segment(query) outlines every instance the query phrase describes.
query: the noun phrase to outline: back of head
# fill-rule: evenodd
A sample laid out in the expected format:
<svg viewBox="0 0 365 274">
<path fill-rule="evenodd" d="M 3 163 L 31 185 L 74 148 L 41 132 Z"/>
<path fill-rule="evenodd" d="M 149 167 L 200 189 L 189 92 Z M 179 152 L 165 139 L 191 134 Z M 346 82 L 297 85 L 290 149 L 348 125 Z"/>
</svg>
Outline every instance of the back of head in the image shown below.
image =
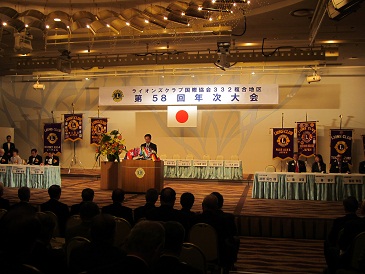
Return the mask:
<svg viewBox="0 0 365 274">
<path fill-rule="evenodd" d="M 90 188 L 86 188 L 84 189 L 83 190 L 81 196 L 82 196 L 82 200 L 85 202 L 89 201 L 93 201 L 94 197 L 94 191 Z"/>
<path fill-rule="evenodd" d="M 30 198 L 30 189 L 27 187 L 20 187 L 18 190 L 18 199 L 19 197 L 20 201 L 25 202 L 29 202 Z"/>
<path fill-rule="evenodd" d="M 176 198 L 176 193 L 172 188 L 168 187 L 167 187 L 163 189 L 162 190 L 160 194 L 160 199 L 161 205 L 169 205 L 174 206 L 174 205 Z"/>
<path fill-rule="evenodd" d="M 124 201 L 125 197 L 125 193 L 124 190 L 123 190 L 119 188 L 115 189 L 114 189 L 112 193 L 112 198 L 113 202 L 120 202 L 120 203 Z"/>
<path fill-rule="evenodd" d="M 185 230 L 183 226 L 178 222 L 170 221 L 164 223 L 165 235 L 165 240 L 164 251 L 167 253 L 171 253 L 175 255 L 179 256 L 182 248 L 182 245 L 184 241 L 185 234 Z"/>
<path fill-rule="evenodd" d="M 218 200 L 216 196 L 212 194 L 210 194 L 205 197 L 202 203 L 202 207 L 204 212 L 207 211 L 216 211 L 218 208 Z"/>
<path fill-rule="evenodd" d="M 92 220 L 91 231 L 91 238 L 93 242 L 102 243 L 103 243 L 107 242 L 111 244 L 113 242 L 115 233 L 116 223 L 114 217 L 108 214 L 100 214 L 95 216 Z"/>
<path fill-rule="evenodd" d="M 159 222 L 151 221 L 140 221 L 134 226 L 126 240 L 125 244 L 125 248 L 128 254 L 133 254 L 141 256 L 145 261 L 151 261 L 152 257 L 159 256 L 159 252 L 164 245 L 165 233 L 163 226 Z"/>
<path fill-rule="evenodd" d="M 352 196 L 349 196 L 349 197 L 343 200 L 343 204 L 345 212 L 352 213 L 356 213 L 357 210 L 359 206 L 358 202 L 356 198 Z"/>
<path fill-rule="evenodd" d="M 60 198 L 61 194 L 61 187 L 58 185 L 53 185 L 49 187 L 48 191 L 49 197 L 52 199 L 54 199 L 58 200 Z"/>
<path fill-rule="evenodd" d="M 182 207 L 182 208 L 190 210 L 194 204 L 195 198 L 193 194 L 189 192 L 186 192 L 182 194 L 180 198 L 180 203 Z"/>
<path fill-rule="evenodd" d="M 159 195 L 157 190 L 155 188 L 151 188 L 149 189 L 148 189 L 145 195 L 146 202 L 151 204 L 155 204 L 158 199 L 158 195 Z"/>
<path fill-rule="evenodd" d="M 91 221 L 91 219 L 100 213 L 98 205 L 96 203 L 88 201 L 88 202 L 83 202 L 80 208 L 80 218 L 84 221 Z"/>
<path fill-rule="evenodd" d="M 218 201 L 218 208 L 221 209 L 223 207 L 224 199 L 222 195 L 218 192 L 212 192 L 211 194 L 217 197 Z"/>
</svg>

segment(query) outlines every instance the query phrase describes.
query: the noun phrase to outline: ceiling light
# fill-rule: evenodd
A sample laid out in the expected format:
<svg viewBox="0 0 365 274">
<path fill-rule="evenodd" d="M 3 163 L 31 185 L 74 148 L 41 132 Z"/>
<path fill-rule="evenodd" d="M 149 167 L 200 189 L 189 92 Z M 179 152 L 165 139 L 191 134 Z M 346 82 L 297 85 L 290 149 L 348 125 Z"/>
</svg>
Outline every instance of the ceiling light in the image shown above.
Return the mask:
<svg viewBox="0 0 365 274">
<path fill-rule="evenodd" d="M 28 28 L 30 26 L 27 24 L 25 24 L 25 27 Z"/>
<path fill-rule="evenodd" d="M 235 3 L 233 3 L 234 8 L 237 4 Z"/>
<path fill-rule="evenodd" d="M 182 12 L 181 15 L 184 16 L 185 16 L 185 12 Z"/>
<path fill-rule="evenodd" d="M 59 22 L 62 20 L 59 18 L 54 18 L 54 21 Z"/>
<path fill-rule="evenodd" d="M 198 8 L 199 12 L 200 11 L 203 9 L 200 5 Z"/>
<path fill-rule="evenodd" d="M 84 79 L 87 80 L 87 81 L 91 79 L 87 77 Z"/>
<path fill-rule="evenodd" d="M 211 17 L 210 16 L 209 21 L 213 21 L 213 18 Z"/>
<path fill-rule="evenodd" d="M 7 26 L 7 23 L 5 22 L 1 23 L 4 25 L 2 26 Z"/>
<path fill-rule="evenodd" d="M 125 23 L 127 24 L 125 25 L 130 26 L 130 23 L 128 22 Z"/>
<path fill-rule="evenodd" d="M 105 25 L 109 28 L 110 28 L 110 25 L 109 24 Z"/>
<path fill-rule="evenodd" d="M 247 4 L 250 4 L 250 1 L 247 1 Z"/>
<path fill-rule="evenodd" d="M 253 70 L 251 74 L 254 75 L 255 75 L 255 72 Z"/>
<path fill-rule="evenodd" d="M 90 25 L 87 24 L 86 27 L 89 28 L 90 28 Z"/>
<path fill-rule="evenodd" d="M 149 20 L 145 19 L 144 21 L 147 25 L 149 22 Z"/>
<path fill-rule="evenodd" d="M 355 60 L 360 59 L 358 57 L 354 56 L 352 57 L 350 57 L 349 60 Z"/>
<path fill-rule="evenodd" d="M 68 30 L 69 28 L 71 27 L 67 25 Z"/>
<path fill-rule="evenodd" d="M 215 3 L 216 1 L 217 0 L 212 0 L 212 3 Z"/>
<path fill-rule="evenodd" d="M 164 20 L 168 20 L 168 19 L 165 15 L 163 18 Z"/>
<path fill-rule="evenodd" d="M 51 27 L 48 25 L 46 25 L 46 28 L 49 29 Z"/>
</svg>

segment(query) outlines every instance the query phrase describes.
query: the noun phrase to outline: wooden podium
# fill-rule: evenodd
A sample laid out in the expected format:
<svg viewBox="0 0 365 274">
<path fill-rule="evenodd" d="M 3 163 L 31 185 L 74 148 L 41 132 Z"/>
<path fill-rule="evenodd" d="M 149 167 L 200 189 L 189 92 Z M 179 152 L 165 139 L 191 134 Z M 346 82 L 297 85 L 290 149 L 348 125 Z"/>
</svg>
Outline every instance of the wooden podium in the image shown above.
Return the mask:
<svg viewBox="0 0 365 274">
<path fill-rule="evenodd" d="M 164 171 L 164 165 L 163 161 L 141 160 L 124 160 L 119 164 L 118 175 L 118 187 L 121 188 L 126 192 L 145 193 L 148 189 L 153 188 L 158 189 L 156 190 L 161 191 L 163 187 L 163 183 L 164 179 L 163 175 Z"/>
<path fill-rule="evenodd" d="M 102 161 L 101 164 L 101 177 L 100 188 L 103 190 L 112 190 L 117 188 L 118 186 L 118 169 L 119 163 L 115 162 L 106 162 Z"/>
</svg>

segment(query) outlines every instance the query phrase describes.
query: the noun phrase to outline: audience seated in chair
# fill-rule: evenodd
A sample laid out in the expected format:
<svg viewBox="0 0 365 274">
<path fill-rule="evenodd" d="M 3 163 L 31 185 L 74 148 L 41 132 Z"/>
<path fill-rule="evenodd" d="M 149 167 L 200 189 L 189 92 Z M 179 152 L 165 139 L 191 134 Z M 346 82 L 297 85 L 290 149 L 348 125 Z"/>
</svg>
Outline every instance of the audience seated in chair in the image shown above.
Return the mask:
<svg viewBox="0 0 365 274">
<path fill-rule="evenodd" d="M 191 224 L 193 223 L 196 216 L 196 213 L 192 211 L 191 210 L 194 204 L 195 198 L 193 194 L 189 192 L 186 192 L 182 194 L 180 198 L 180 203 L 182 207 L 180 211 L 184 216 L 188 219 L 189 225 L 188 229 L 190 229 Z"/>
<path fill-rule="evenodd" d="M 90 188 L 86 188 L 82 190 L 81 198 L 82 196 L 82 202 L 78 204 L 75 204 L 71 206 L 70 215 L 79 215 L 80 213 L 80 209 L 81 205 L 85 202 L 92 202 L 94 198 L 94 191 Z"/>
<path fill-rule="evenodd" d="M 113 271 L 113 266 L 117 266 L 121 264 L 125 254 L 118 248 L 113 245 L 116 223 L 113 216 L 106 214 L 99 214 L 92 219 L 90 233 L 91 243 L 80 247 L 73 250 L 70 255 L 70 273 L 79 273 L 83 271 L 86 271 L 94 273 L 102 273 L 106 267 Z M 108 274 L 109 272 L 103 272 Z"/>
<path fill-rule="evenodd" d="M 159 195 L 157 190 L 153 188 L 149 189 L 148 189 L 145 195 L 145 199 L 146 201 L 145 205 L 139 207 L 134 210 L 134 218 L 135 222 L 137 222 L 141 219 L 146 217 L 147 212 L 155 208 L 155 204 L 158 199 L 158 197 Z"/>
<path fill-rule="evenodd" d="M 112 199 L 113 203 L 107 206 L 104 206 L 101 211 L 105 214 L 109 214 L 115 217 L 123 218 L 126 220 L 133 226 L 134 223 L 133 218 L 133 212 L 131 208 L 122 205 L 123 202 L 125 198 L 125 194 L 124 190 L 118 188 L 112 191 Z"/>
<path fill-rule="evenodd" d="M 344 229 L 347 224 L 352 221 L 358 220 L 359 218 L 356 213 L 358 206 L 358 202 L 355 197 L 351 196 L 343 200 L 343 205 L 345 213 L 345 216 L 339 217 L 334 220 L 332 227 L 326 240 L 324 244 L 324 251 L 325 257 L 328 267 L 329 273 L 334 273 L 342 264 L 340 256 L 340 249 L 346 250 L 348 246 L 351 242 L 344 242 L 342 239 L 349 238 L 349 234 L 344 237 L 340 236 L 340 231 L 344 232 Z"/>
<path fill-rule="evenodd" d="M 100 213 L 99 208 L 94 202 L 93 202 L 87 201 L 89 202 L 83 202 L 83 203 L 80 208 L 80 217 L 82 222 L 78 225 L 76 225 L 66 229 L 65 236 L 66 246 L 68 245 L 67 244 L 73 237 L 80 236 L 90 240 L 91 236 L 90 235 L 90 231 L 92 222 L 92 218 L 99 214 Z"/>
<path fill-rule="evenodd" d="M 166 222 L 167 221 L 175 221 L 179 222 L 183 225 L 185 229 L 188 229 L 189 223 L 187 217 L 182 214 L 179 210 L 173 208 L 176 200 L 176 193 L 171 187 L 166 187 L 161 191 L 160 196 L 160 206 L 150 210 L 147 214 L 146 218 L 149 220 Z"/>
<path fill-rule="evenodd" d="M 4 185 L 1 181 L 0 183 L 0 209 L 10 210 L 9 209 L 10 205 L 9 200 L 2 197 L 4 193 Z"/>
<path fill-rule="evenodd" d="M 185 236 L 185 232 L 184 228 L 180 223 L 171 221 L 163 224 L 165 231 L 165 242 L 163 250 L 161 255 L 156 264 L 154 269 L 154 273 L 164 274 L 168 274 L 172 273 L 177 274 L 183 274 L 187 273 L 192 274 L 197 273 L 195 274 L 202 273 L 200 271 L 185 263 L 180 261 L 179 257 L 182 249 L 182 245 L 184 241 Z"/>
<path fill-rule="evenodd" d="M 65 204 L 59 201 L 59 200 L 61 196 L 61 187 L 58 185 L 53 185 L 49 187 L 48 192 L 50 198 L 47 202 L 43 203 L 40 207 L 42 212 L 49 211 L 53 212 L 57 217 L 60 234 L 60 237 L 64 237 L 65 233 L 66 223 L 70 215 L 68 206 Z"/>
<path fill-rule="evenodd" d="M 37 208 L 36 208 L 29 203 L 30 197 L 30 189 L 27 187 L 20 187 L 18 190 L 18 198 L 21 201 L 13 205 L 9 208 L 9 210 L 20 209 L 26 214 L 34 214 L 37 212 Z"/>
</svg>

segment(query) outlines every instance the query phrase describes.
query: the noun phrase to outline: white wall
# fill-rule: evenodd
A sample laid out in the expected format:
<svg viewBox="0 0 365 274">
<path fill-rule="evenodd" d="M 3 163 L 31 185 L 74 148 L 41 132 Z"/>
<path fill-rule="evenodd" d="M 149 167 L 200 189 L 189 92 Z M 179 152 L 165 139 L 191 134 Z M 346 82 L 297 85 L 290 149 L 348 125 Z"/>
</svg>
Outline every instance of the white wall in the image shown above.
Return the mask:
<svg viewBox="0 0 365 274">
<path fill-rule="evenodd" d="M 305 80 L 306 73 L 286 73 L 224 76 L 202 75 L 193 78 L 189 76 L 151 77 L 132 77 L 128 78 L 110 77 L 78 82 L 47 82 L 45 91 L 34 91 L 29 83 L 13 82 L 19 78 L 6 77 L 0 78 L 0 127 L 14 127 L 16 144 L 20 151 L 20 155 L 24 158 L 29 156 L 31 147 L 42 151 L 43 142 L 42 137 L 43 123 L 52 121 L 51 111 L 53 110 L 57 123 L 63 120 L 62 113 L 71 113 L 71 104 L 75 102 L 75 112 L 84 114 L 84 140 L 77 142 L 77 156 L 86 168 L 92 168 L 95 162 L 95 147 L 90 145 L 90 118 L 97 115 L 98 89 L 86 89 L 88 87 L 136 85 L 181 84 L 206 84 L 213 83 L 222 84 L 239 83 L 243 84 L 254 83 L 279 84 L 280 100 L 277 106 L 267 106 L 255 107 L 251 106 L 237 107 L 224 106 L 220 107 L 212 106 L 198 107 L 198 128 L 167 128 L 166 107 L 138 109 L 119 109 L 107 107 L 100 109 L 100 116 L 109 118 L 108 130 L 119 129 L 124 135 L 129 149 L 138 146 L 143 142 L 144 133 L 152 133 L 153 142 L 157 143 L 159 154 L 166 154 L 170 156 L 177 153 L 184 157 L 189 153 L 198 158 L 207 153 L 214 159 L 219 153 L 228 158 L 233 154 L 238 154 L 243 163 L 245 174 L 263 170 L 267 164 L 274 164 L 280 171 L 280 160 L 272 160 L 272 141 L 271 128 L 281 126 L 281 117 L 284 113 L 284 127 L 296 127 L 295 121 L 304 121 L 307 114 L 309 120 L 318 120 L 318 152 L 324 156 L 325 162 L 329 162 L 330 128 L 339 128 L 339 114 L 343 115 L 343 128 L 354 128 L 354 138 L 353 157 L 356 171 L 359 160 L 363 160 L 361 135 L 365 134 L 365 94 L 364 90 L 365 78 L 357 76 L 323 77 L 321 82 L 309 84 Z M 73 146 L 71 142 L 63 142 L 63 152 L 60 160 L 63 167 L 69 167 L 73 154 Z"/>
</svg>

